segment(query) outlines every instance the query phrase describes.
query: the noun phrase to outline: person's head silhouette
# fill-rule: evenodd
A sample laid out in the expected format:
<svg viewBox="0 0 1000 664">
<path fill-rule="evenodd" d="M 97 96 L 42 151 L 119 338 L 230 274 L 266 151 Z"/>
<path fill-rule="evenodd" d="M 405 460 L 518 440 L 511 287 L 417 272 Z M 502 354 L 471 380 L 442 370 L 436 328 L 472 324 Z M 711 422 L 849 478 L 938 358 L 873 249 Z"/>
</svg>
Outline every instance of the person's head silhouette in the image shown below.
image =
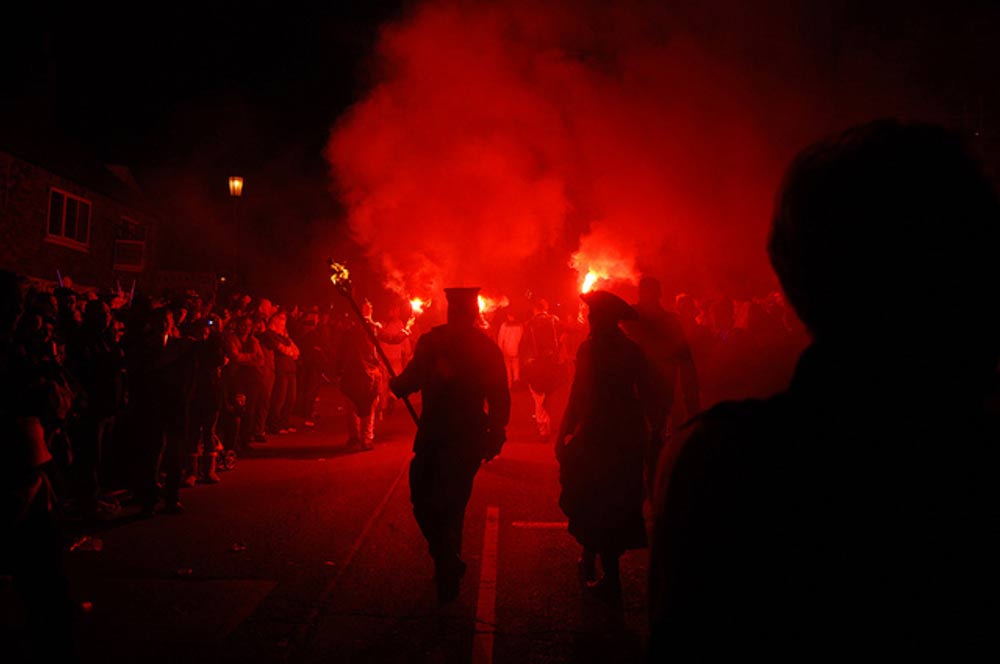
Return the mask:
<svg viewBox="0 0 1000 664">
<path fill-rule="evenodd" d="M 994 187 L 959 136 L 941 127 L 882 120 L 860 126 L 805 150 L 791 165 L 779 194 L 768 247 L 772 264 L 792 305 L 819 345 L 849 349 L 862 357 L 984 373 L 995 368 L 1000 347 L 1000 262 L 995 255 L 1000 245 L 1000 205 Z"/>
</svg>

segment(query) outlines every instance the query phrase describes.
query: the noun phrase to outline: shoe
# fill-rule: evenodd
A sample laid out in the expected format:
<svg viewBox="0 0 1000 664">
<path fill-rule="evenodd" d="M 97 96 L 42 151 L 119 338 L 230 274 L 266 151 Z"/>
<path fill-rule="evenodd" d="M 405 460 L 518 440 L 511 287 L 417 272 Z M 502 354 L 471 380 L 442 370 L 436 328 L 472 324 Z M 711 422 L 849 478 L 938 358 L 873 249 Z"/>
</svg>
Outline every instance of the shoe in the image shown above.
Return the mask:
<svg viewBox="0 0 1000 664">
<path fill-rule="evenodd" d="M 237 459 L 237 454 L 235 450 L 224 450 L 218 458 L 217 467 L 217 471 L 230 471 L 235 468 Z"/>
<path fill-rule="evenodd" d="M 375 449 L 373 441 L 366 440 L 361 443 L 361 449 L 364 451 L 371 451 Z"/>
<path fill-rule="evenodd" d="M 303 425 L 307 428 L 314 428 L 316 424 L 315 421 L 309 420 L 305 420 Z"/>
<path fill-rule="evenodd" d="M 287 433 L 297 433 L 297 429 L 294 427 L 288 427 L 287 429 Z"/>
<path fill-rule="evenodd" d="M 201 466 L 201 476 L 198 481 L 207 484 L 218 484 L 221 480 L 216 471 L 218 463 L 218 453 L 212 453 L 202 457 Z"/>
<path fill-rule="evenodd" d="M 346 441 L 345 446 L 346 448 L 350 449 L 361 446 L 361 440 L 356 438 L 350 438 Z"/>
<path fill-rule="evenodd" d="M 188 460 L 183 472 L 180 484 L 181 488 L 192 488 L 196 485 L 198 478 L 198 471 L 201 455 L 196 454 L 188 455 Z"/>
<path fill-rule="evenodd" d="M 455 556 L 454 560 L 446 563 L 435 563 L 436 570 L 435 579 L 439 602 L 443 604 L 456 600 L 460 593 L 461 580 L 465 573 L 467 568 L 466 563 Z"/>
<path fill-rule="evenodd" d="M 252 441 L 256 443 L 266 443 L 267 439 L 265 435 L 263 434 L 257 434 L 253 436 Z"/>
<path fill-rule="evenodd" d="M 280 435 L 288 434 L 290 430 L 286 429 L 281 429 L 276 432 Z"/>
<path fill-rule="evenodd" d="M 172 502 L 167 502 L 163 510 L 164 513 L 174 515 L 182 514 L 185 511 L 183 505 L 178 501 L 170 501 Z"/>
</svg>

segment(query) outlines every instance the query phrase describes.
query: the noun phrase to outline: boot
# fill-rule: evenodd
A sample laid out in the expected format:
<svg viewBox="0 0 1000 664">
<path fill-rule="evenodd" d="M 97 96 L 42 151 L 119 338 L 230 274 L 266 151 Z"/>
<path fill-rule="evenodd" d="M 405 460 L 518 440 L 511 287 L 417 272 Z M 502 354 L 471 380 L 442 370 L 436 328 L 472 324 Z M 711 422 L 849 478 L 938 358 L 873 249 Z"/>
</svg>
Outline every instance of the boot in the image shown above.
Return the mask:
<svg viewBox="0 0 1000 664">
<path fill-rule="evenodd" d="M 201 456 L 197 453 L 188 455 L 188 463 L 182 472 L 181 485 L 182 488 L 190 488 L 194 487 L 198 479 L 199 457 Z"/>
<path fill-rule="evenodd" d="M 212 484 L 219 483 L 221 479 L 216 471 L 218 457 L 218 453 L 213 452 L 205 455 L 202 460 L 202 469 L 200 481 L 207 484 Z"/>
</svg>

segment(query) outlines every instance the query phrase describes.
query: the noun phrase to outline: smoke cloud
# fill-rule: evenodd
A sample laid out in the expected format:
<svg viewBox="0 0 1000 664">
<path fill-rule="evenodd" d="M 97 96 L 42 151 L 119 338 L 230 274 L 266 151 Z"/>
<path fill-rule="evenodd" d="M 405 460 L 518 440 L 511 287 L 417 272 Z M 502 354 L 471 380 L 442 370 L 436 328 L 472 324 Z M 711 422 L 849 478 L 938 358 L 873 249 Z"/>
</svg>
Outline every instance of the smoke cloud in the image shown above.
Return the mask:
<svg viewBox="0 0 1000 664">
<path fill-rule="evenodd" d="M 589 268 L 596 266 L 626 282 L 645 272 L 662 278 L 666 291 L 762 293 L 775 287 L 764 249 L 774 195 L 789 159 L 805 144 L 850 121 L 899 109 L 891 65 L 875 80 L 856 79 L 837 53 L 828 12 L 770 8 L 768 3 L 734 3 L 724 11 L 644 2 L 473 2 L 434 0 L 417 5 L 406 17 L 383 27 L 376 48 L 374 83 L 368 94 L 335 123 L 327 150 L 337 193 L 345 205 L 354 235 L 386 273 L 386 286 L 407 298 L 433 296 L 448 285 L 480 285 L 494 293 L 568 295 L 578 288 Z"/>
</svg>

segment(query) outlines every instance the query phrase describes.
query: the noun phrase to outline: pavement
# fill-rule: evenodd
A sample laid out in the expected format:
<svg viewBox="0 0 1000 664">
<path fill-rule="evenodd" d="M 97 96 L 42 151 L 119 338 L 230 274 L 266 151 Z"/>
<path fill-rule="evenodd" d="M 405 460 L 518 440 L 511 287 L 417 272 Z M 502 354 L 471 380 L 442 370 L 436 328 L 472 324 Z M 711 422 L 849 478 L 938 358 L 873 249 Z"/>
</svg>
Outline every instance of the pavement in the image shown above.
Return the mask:
<svg viewBox="0 0 1000 664">
<path fill-rule="evenodd" d="M 550 444 L 533 433 L 530 397 L 523 390 L 514 392 L 514 414 L 502 455 L 480 469 L 467 512 L 462 556 L 469 565 L 458 600 L 443 606 L 436 601 L 429 555 L 412 515 L 407 477 L 414 428 L 402 404 L 378 426 L 375 451 L 347 452 L 338 392 L 330 388 L 321 393 L 321 417 L 315 429 L 269 438 L 214 485 L 202 485 L 182 492 L 185 514 L 140 520 L 129 507 L 115 520 L 67 531 L 66 566 L 74 598 L 89 609 L 81 615 L 77 633 L 84 662 L 465 662 L 640 662 L 647 637 L 645 584 L 647 551 L 632 551 L 622 559 L 624 605 L 618 610 L 584 594 L 576 575 L 578 546 L 565 530 L 565 518 L 558 507 L 558 470 Z M 553 411 L 562 412 L 558 397 Z"/>
</svg>

